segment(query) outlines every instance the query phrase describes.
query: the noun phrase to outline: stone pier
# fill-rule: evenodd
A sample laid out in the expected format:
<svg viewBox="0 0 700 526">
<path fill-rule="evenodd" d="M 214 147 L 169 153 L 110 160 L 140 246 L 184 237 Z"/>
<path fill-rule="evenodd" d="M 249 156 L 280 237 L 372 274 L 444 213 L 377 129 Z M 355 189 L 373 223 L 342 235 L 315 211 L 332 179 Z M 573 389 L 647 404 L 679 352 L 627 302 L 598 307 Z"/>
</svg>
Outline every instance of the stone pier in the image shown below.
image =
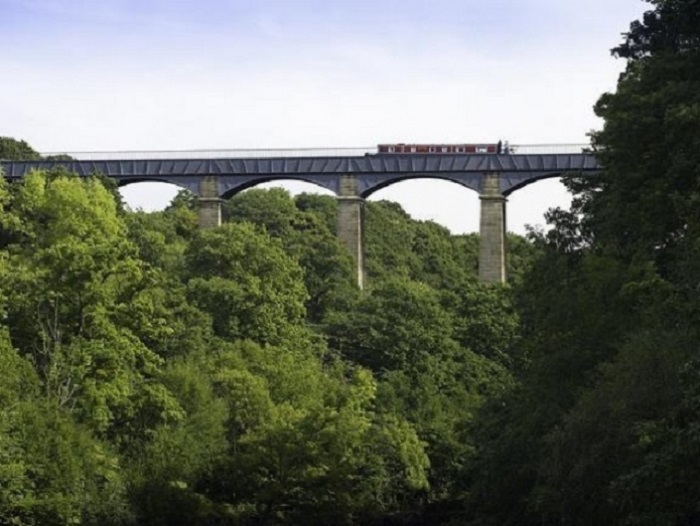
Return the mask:
<svg viewBox="0 0 700 526">
<path fill-rule="evenodd" d="M 218 176 L 203 176 L 199 183 L 198 214 L 198 220 L 199 228 L 211 228 L 220 226 L 222 221 L 221 216 L 221 211 L 222 199 L 219 198 Z"/>
<path fill-rule="evenodd" d="M 338 197 L 337 234 L 343 244 L 347 246 L 351 253 L 354 260 L 358 286 L 362 289 L 365 284 L 364 257 L 364 199 L 358 195 L 357 181 L 354 176 L 346 175 L 341 177 Z"/>
<path fill-rule="evenodd" d="M 506 281 L 505 256 L 506 210 L 506 199 L 501 192 L 499 173 L 486 173 L 484 176 L 482 190 L 480 196 L 481 207 L 480 218 L 479 265 L 478 273 L 480 281 L 496 283 L 502 283 Z"/>
</svg>

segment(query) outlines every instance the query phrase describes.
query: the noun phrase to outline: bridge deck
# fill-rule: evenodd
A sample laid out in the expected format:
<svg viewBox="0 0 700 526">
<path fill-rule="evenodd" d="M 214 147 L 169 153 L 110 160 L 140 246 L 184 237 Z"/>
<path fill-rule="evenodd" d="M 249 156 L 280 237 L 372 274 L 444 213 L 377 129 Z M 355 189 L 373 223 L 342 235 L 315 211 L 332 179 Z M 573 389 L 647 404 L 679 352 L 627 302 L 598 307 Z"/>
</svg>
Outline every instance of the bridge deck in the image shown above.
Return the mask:
<svg viewBox="0 0 700 526">
<path fill-rule="evenodd" d="M 336 185 L 323 184 L 323 178 L 351 175 L 370 179 L 362 187 L 368 191 L 398 180 L 414 177 L 429 177 L 453 180 L 479 191 L 481 186 L 477 179 L 484 173 L 499 172 L 502 178 L 502 192 L 507 193 L 534 180 L 574 173 L 600 171 L 600 165 L 591 154 L 572 154 L 387 154 L 368 154 L 360 156 L 248 158 L 160 159 L 145 159 L 0 162 L 0 169 L 7 179 L 20 179 L 32 170 L 63 167 L 84 177 L 99 173 L 125 184 L 131 181 L 157 180 L 192 187 L 198 177 L 211 175 L 229 178 L 244 178 L 249 181 L 262 178 L 269 180 L 289 178 L 307 180 L 334 189 Z M 229 182 L 228 188 L 238 187 L 237 183 Z"/>
</svg>

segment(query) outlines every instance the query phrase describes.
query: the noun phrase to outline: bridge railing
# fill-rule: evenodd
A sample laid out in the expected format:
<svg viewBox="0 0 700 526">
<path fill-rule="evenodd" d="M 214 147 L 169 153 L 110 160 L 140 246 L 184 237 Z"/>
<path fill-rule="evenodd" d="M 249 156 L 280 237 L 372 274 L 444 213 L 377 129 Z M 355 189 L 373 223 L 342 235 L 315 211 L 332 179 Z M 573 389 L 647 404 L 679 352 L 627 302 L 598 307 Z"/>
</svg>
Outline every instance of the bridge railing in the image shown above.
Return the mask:
<svg viewBox="0 0 700 526">
<path fill-rule="evenodd" d="M 508 146 L 510 153 L 517 154 L 574 154 L 589 153 L 591 146 L 590 144 L 576 144 L 573 143 L 569 144 L 514 144 Z"/>
<path fill-rule="evenodd" d="M 350 157 L 363 156 L 369 153 L 376 153 L 376 146 L 370 147 L 309 148 L 248 149 L 211 149 L 177 150 L 145 151 L 141 150 L 121 151 L 93 151 L 71 152 L 47 152 L 40 154 L 44 157 L 67 155 L 78 160 L 151 160 L 174 159 L 216 159 L 245 158 L 332 157 Z"/>
<path fill-rule="evenodd" d="M 377 153 L 377 146 L 367 146 L 365 147 L 311 148 L 244 149 L 211 149 L 177 150 L 145 151 L 141 150 L 121 151 L 91 151 L 69 152 L 42 152 L 42 157 L 52 159 L 60 158 L 67 155 L 76 160 L 148 160 L 181 159 L 253 158 L 328 157 L 354 157 Z M 591 147 L 587 144 L 509 144 L 508 148 L 511 154 L 575 154 L 586 153 Z"/>
</svg>

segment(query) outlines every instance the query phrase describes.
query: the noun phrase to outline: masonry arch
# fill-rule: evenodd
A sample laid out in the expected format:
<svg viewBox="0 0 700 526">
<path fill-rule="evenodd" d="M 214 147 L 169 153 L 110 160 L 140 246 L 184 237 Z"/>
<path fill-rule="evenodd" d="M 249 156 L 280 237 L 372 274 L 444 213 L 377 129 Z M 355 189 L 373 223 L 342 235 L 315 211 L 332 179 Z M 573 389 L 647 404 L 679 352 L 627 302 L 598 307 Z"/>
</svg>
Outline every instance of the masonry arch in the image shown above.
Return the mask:
<svg viewBox="0 0 700 526">
<path fill-rule="evenodd" d="M 293 210 L 285 207 L 290 206 L 295 210 L 299 208 L 295 198 L 300 194 L 307 194 L 329 196 L 335 199 L 335 194 L 329 190 L 313 183 L 296 179 L 292 180 L 274 178 L 276 179 L 249 185 L 245 189 L 228 194 L 222 206 L 222 220 L 227 221 L 233 216 L 238 216 L 237 202 L 247 202 L 246 194 L 251 191 L 261 190 L 266 191 L 284 190 L 291 198 L 292 202 L 288 202 L 284 197 L 280 202 L 281 195 L 259 195 L 253 198 L 255 202 L 268 204 L 262 206 L 273 206 L 271 215 L 282 214 L 278 217 L 286 217 L 289 213 L 294 214 Z"/>
<path fill-rule="evenodd" d="M 369 201 L 387 200 L 399 203 L 408 214 L 415 219 L 433 221 L 448 228 L 454 234 L 474 233 L 479 231 L 480 202 L 476 189 L 448 178 L 424 177 L 409 177 L 393 180 L 388 184 L 377 187 L 370 193 Z"/>
<path fill-rule="evenodd" d="M 477 173 L 438 176 L 425 174 L 397 175 L 393 177 L 387 177 L 383 175 L 379 177 L 372 178 L 365 176 L 360 176 L 358 183 L 360 197 L 367 198 L 384 189 L 406 181 L 417 180 L 423 180 L 447 182 L 456 184 L 476 192 L 480 191 L 481 178 L 481 174 Z"/>
<path fill-rule="evenodd" d="M 150 185 L 156 185 L 161 184 L 191 191 L 196 193 L 198 188 L 198 178 L 184 178 L 142 177 L 119 177 L 114 179 L 120 189 L 140 184 L 147 183 Z"/>
<path fill-rule="evenodd" d="M 255 181 L 238 188 L 233 191 L 228 192 L 221 197 L 228 199 L 234 195 L 241 193 L 247 190 L 256 189 L 265 189 L 280 188 L 286 190 L 293 196 L 303 193 L 316 194 L 335 196 L 335 192 L 313 181 L 299 178 L 282 178 L 277 177 L 268 179 Z"/>
<path fill-rule="evenodd" d="M 561 180 L 563 176 L 562 172 L 556 171 L 558 172 L 551 172 L 528 176 L 519 180 L 511 181 L 509 187 L 502 193 L 506 196 L 509 196 L 515 192 L 540 181 L 551 179 L 556 179 Z M 565 175 L 568 177 L 574 177 L 579 174 L 569 172 Z"/>
<path fill-rule="evenodd" d="M 311 193 L 318 193 L 330 195 L 337 195 L 337 185 L 327 178 L 324 180 L 318 177 L 270 176 L 257 176 L 248 178 L 242 177 L 227 179 L 222 177 L 224 180 L 220 186 L 223 191 L 220 198 L 227 200 L 239 193 L 252 188 L 266 188 L 279 187 L 288 189 L 294 195 L 304 192 Z"/>
<path fill-rule="evenodd" d="M 120 194 L 128 206 L 133 210 L 142 210 L 148 212 L 160 211 L 166 208 L 177 194 L 184 190 L 194 193 L 191 189 L 184 185 L 179 185 L 172 182 L 165 182 L 161 180 L 155 181 L 151 179 L 129 179 L 127 180 L 120 180 L 118 185 Z"/>
<path fill-rule="evenodd" d="M 530 180 L 508 192 L 507 218 L 508 222 L 508 230 L 518 234 L 523 235 L 527 233 L 527 225 L 537 229 L 539 228 L 546 229 L 547 227 L 544 215 L 549 209 L 557 207 L 568 209 L 571 205 L 572 196 L 564 186 L 562 174 L 548 174 L 548 176 Z"/>
</svg>

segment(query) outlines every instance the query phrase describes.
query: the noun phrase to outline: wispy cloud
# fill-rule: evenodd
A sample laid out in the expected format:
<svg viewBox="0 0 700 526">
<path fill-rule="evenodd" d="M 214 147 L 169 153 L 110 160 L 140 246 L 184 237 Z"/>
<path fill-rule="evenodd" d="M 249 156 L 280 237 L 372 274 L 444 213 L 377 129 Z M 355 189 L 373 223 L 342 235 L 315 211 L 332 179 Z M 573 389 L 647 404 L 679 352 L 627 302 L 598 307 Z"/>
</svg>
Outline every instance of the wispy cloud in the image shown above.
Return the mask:
<svg viewBox="0 0 700 526">
<path fill-rule="evenodd" d="M 621 66 L 608 55 L 632 20 L 648 5 L 638 0 L 371 0 L 100 0 L 0 0 L 0 71 L 4 72 L 0 88 L 0 134 L 24 138 L 41 150 L 143 149 L 363 145 L 387 141 L 456 142 L 505 138 L 518 142 L 585 141 L 587 131 L 600 125 L 590 109 L 601 92 L 612 89 Z"/>
</svg>

